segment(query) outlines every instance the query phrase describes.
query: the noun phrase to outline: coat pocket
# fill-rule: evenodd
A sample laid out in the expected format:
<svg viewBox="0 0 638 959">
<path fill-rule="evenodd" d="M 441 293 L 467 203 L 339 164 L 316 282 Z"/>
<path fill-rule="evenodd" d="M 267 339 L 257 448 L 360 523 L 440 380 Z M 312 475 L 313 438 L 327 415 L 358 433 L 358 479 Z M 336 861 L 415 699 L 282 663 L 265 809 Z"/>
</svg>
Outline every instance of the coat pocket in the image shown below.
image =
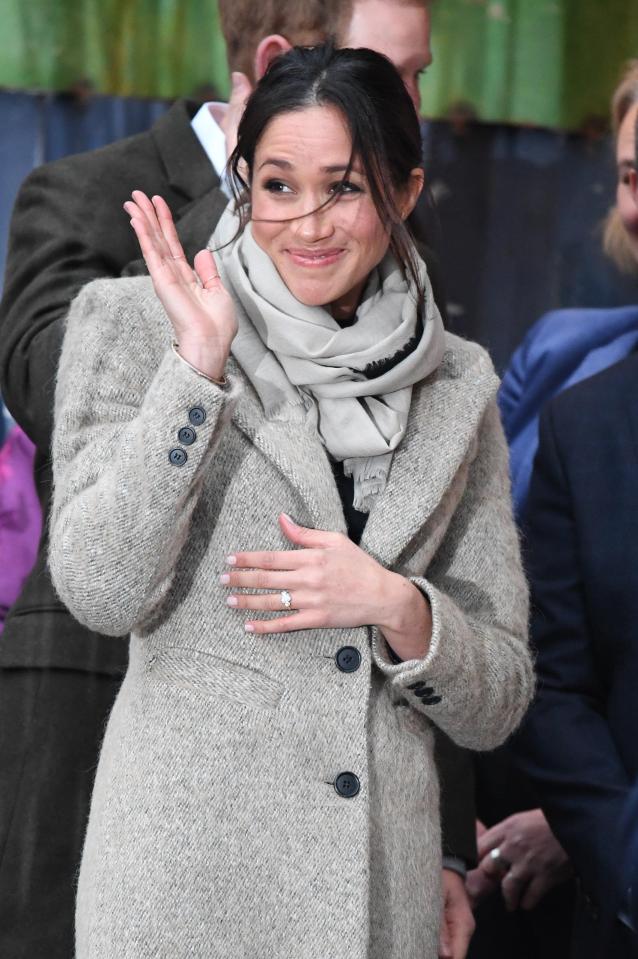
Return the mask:
<svg viewBox="0 0 638 959">
<path fill-rule="evenodd" d="M 147 661 L 147 675 L 150 680 L 200 693 L 215 699 L 231 700 L 252 708 L 272 710 L 277 709 L 284 691 L 284 685 L 258 670 L 200 651 L 179 647 L 172 647 L 153 653 Z"/>
</svg>

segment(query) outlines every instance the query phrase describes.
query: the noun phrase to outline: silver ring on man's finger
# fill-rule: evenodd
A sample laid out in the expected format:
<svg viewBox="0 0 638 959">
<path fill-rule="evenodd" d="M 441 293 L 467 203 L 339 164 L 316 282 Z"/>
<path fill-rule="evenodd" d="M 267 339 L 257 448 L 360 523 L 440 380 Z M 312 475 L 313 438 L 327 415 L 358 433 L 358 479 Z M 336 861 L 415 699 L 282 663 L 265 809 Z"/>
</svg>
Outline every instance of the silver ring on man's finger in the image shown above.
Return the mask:
<svg viewBox="0 0 638 959">
<path fill-rule="evenodd" d="M 503 875 L 509 872 L 512 864 L 504 857 L 502 855 L 498 847 L 491 850 L 489 854 L 491 860 L 493 864 Z"/>
<path fill-rule="evenodd" d="M 289 591 L 283 589 L 280 594 L 280 599 L 282 606 L 286 609 L 291 609 L 292 605 L 292 597 Z"/>
</svg>

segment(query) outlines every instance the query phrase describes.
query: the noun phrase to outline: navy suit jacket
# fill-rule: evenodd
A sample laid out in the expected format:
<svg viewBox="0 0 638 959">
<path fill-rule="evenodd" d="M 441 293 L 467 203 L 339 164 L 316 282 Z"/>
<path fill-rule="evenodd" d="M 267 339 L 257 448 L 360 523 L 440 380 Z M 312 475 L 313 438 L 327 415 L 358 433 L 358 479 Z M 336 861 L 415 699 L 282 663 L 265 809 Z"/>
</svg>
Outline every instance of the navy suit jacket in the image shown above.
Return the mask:
<svg viewBox="0 0 638 959">
<path fill-rule="evenodd" d="M 540 419 L 539 446 L 530 489 L 525 544 L 532 589 L 532 636 L 537 651 L 538 695 L 513 745 L 524 771 L 531 777 L 553 831 L 569 855 L 588 895 L 604 911 L 613 901 L 620 871 L 618 829 L 631 785 L 638 776 L 638 355 L 634 354 L 622 362 L 561 394 L 549 404 Z"/>
</svg>

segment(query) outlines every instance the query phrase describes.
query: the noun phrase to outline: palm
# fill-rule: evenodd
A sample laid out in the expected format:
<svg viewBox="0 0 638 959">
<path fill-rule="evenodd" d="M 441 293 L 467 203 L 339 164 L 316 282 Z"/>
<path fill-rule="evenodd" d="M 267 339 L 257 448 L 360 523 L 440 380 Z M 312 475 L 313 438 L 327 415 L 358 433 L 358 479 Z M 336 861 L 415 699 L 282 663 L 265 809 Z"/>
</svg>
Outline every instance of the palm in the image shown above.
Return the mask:
<svg viewBox="0 0 638 959">
<path fill-rule="evenodd" d="M 228 349 L 238 328 L 233 301 L 221 282 L 213 255 L 209 250 L 202 250 L 195 256 L 194 271 L 187 263 L 169 208 L 163 199 L 157 196 L 151 201 L 142 191 L 133 191 L 133 199 L 124 204 L 137 237 L 156 292 L 171 322 L 178 342 L 187 339 L 201 341 L 217 341 Z"/>
</svg>

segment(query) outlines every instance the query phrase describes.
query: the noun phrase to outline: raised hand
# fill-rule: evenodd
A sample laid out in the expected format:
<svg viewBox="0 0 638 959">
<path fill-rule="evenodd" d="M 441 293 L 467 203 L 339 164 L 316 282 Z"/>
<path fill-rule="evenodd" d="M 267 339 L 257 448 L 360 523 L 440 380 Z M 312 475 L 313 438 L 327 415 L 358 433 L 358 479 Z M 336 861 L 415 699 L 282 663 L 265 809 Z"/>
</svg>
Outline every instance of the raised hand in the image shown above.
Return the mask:
<svg viewBox="0 0 638 959">
<path fill-rule="evenodd" d="M 193 270 L 188 265 L 168 206 L 160 196 L 154 196 L 152 201 L 141 191 L 134 191 L 131 199 L 123 205 L 129 215 L 156 292 L 171 322 L 181 356 L 203 373 L 215 379 L 223 378 L 224 368 L 237 327 L 234 303 L 222 284 L 213 255 L 208 249 L 196 253 Z"/>
</svg>

